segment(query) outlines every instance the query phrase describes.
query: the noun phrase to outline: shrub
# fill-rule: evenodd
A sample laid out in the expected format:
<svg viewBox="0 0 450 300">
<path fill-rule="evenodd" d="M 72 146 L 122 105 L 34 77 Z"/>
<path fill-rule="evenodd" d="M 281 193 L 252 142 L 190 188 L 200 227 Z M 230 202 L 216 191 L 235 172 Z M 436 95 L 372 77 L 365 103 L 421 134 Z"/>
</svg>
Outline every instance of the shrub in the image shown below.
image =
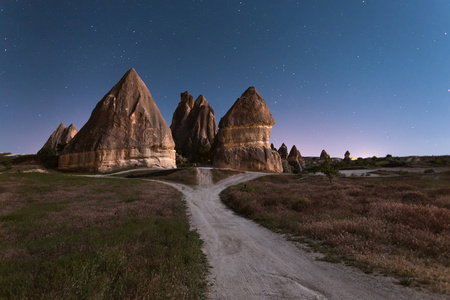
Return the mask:
<svg viewBox="0 0 450 300">
<path fill-rule="evenodd" d="M 12 168 L 12 164 L 13 166 L 12 160 L 10 160 L 3 162 L 3 163 L 7 170 L 13 169 Z"/>
</svg>

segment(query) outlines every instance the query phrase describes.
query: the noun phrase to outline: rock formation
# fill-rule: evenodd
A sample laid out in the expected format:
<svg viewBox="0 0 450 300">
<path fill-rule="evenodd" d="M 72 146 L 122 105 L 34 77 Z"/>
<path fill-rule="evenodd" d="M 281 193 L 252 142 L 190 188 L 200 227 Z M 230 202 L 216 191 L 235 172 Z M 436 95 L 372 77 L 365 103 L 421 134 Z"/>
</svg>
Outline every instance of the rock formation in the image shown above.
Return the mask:
<svg viewBox="0 0 450 300">
<path fill-rule="evenodd" d="M 329 156 L 325 150 L 322 150 L 320 155 L 320 159 L 326 159 L 328 157 L 329 159 Z"/>
<path fill-rule="evenodd" d="M 175 149 L 181 149 L 181 147 L 185 141 L 185 133 L 182 129 L 183 125 L 194 105 L 193 97 L 186 91 L 180 94 L 181 99 L 173 115 L 172 122 L 170 128 L 172 132 L 173 139 L 175 143 Z"/>
<path fill-rule="evenodd" d="M 272 148 L 270 149 L 277 151 L 277 150 L 272 142 L 270 146 Z"/>
<path fill-rule="evenodd" d="M 181 100 L 173 116 L 171 127 L 176 149 L 181 151 L 184 156 L 189 159 L 198 161 L 202 159 L 202 157 L 209 154 L 217 132 L 217 125 L 214 111 L 203 95 L 200 95 L 193 104 L 192 107 L 186 99 L 192 99 L 188 92 L 186 92 L 181 94 Z"/>
<path fill-rule="evenodd" d="M 58 155 L 59 150 L 67 144 L 76 135 L 78 131 L 72 123 L 69 127 L 66 127 L 62 122 L 57 128 L 50 136 L 46 143 L 44 145 L 41 150 L 47 148 L 54 150 Z"/>
<path fill-rule="evenodd" d="M 287 159 L 288 155 L 288 151 L 287 147 L 283 142 L 282 144 L 278 150 L 279 156 L 280 154 L 281 159 Z"/>
<path fill-rule="evenodd" d="M 160 113 L 148 89 L 134 69 L 130 69 L 114 87 L 102 98 L 93 111 L 89 120 L 65 148 L 59 158 L 59 170 L 80 170 L 94 172 L 107 172 L 120 169 L 138 166 L 169 168 L 176 168 L 174 145 L 170 129 Z"/>
<path fill-rule="evenodd" d="M 220 121 L 216 144 L 217 145 L 216 154 L 214 158 L 214 165 L 218 167 L 225 167 L 244 170 L 261 170 L 275 172 L 283 172 L 280 155 L 270 148 L 269 140 L 272 128 L 275 122 L 264 100 L 254 87 L 249 87 L 234 104 L 226 114 Z"/>
<path fill-rule="evenodd" d="M 293 167 L 299 171 L 303 171 L 302 170 L 304 166 L 302 157 L 300 152 L 296 147 L 294 144 L 293 147 L 291 149 L 287 158 L 288 163 Z"/>
<path fill-rule="evenodd" d="M 300 151 L 297 149 L 295 145 L 294 144 L 290 151 L 287 160 L 290 161 L 300 161 L 302 158 Z"/>
<path fill-rule="evenodd" d="M 351 160 L 350 156 L 350 152 L 347 150 L 344 155 L 344 161 L 350 161 Z"/>
</svg>

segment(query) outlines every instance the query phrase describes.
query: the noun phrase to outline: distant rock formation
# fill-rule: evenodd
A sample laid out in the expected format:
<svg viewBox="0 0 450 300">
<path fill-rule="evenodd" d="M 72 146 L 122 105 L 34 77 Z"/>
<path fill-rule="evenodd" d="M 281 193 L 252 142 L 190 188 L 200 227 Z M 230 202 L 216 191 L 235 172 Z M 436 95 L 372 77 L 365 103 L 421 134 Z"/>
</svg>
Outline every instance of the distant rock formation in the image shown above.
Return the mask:
<svg viewBox="0 0 450 300">
<path fill-rule="evenodd" d="M 217 137 L 217 144 L 216 154 L 214 158 L 214 165 L 218 167 L 225 167 L 244 170 L 261 170 L 275 172 L 283 172 L 280 155 L 270 148 L 269 140 L 272 128 L 275 122 L 264 100 L 254 87 L 249 87 L 234 104 L 226 114 L 220 121 Z"/>
<path fill-rule="evenodd" d="M 57 155 L 60 151 L 60 149 L 64 148 L 65 145 L 70 142 L 71 139 L 76 135 L 78 131 L 72 123 L 69 127 L 66 127 L 62 122 L 53 133 L 52 133 L 47 141 L 41 149 L 42 150 L 47 148 L 53 150 Z"/>
<path fill-rule="evenodd" d="M 160 113 L 148 89 L 134 69 L 130 69 L 114 87 L 102 98 L 93 111 L 89 120 L 65 148 L 59 158 L 59 170 L 80 170 L 94 172 L 108 172 L 120 169 L 141 166 L 151 167 L 176 168 L 174 145 L 170 129 Z"/>
<path fill-rule="evenodd" d="M 270 146 L 272 150 L 277 151 L 277 150 L 272 142 Z"/>
<path fill-rule="evenodd" d="M 320 159 L 326 159 L 328 157 L 329 159 L 329 156 L 325 150 L 322 150 L 320 155 Z"/>
<path fill-rule="evenodd" d="M 287 147 L 283 142 L 282 144 L 278 150 L 279 156 L 280 154 L 281 159 L 285 159 L 286 160 L 288 156 L 288 151 Z"/>
<path fill-rule="evenodd" d="M 290 161 L 298 161 L 302 159 L 301 153 L 300 152 L 296 147 L 294 144 L 290 151 L 287 160 Z"/>
<path fill-rule="evenodd" d="M 297 146 L 293 145 L 287 158 L 288 163 L 293 167 L 299 171 L 302 171 L 304 167 L 304 165 L 302 157 L 300 151 L 295 147 Z"/>
<path fill-rule="evenodd" d="M 209 154 L 217 132 L 217 125 L 214 111 L 204 96 L 200 95 L 192 105 L 189 100 L 193 97 L 187 92 L 181 93 L 181 100 L 173 116 L 171 127 L 176 149 L 181 151 L 184 157 L 197 161 L 204 156 Z"/>
<path fill-rule="evenodd" d="M 344 155 L 344 161 L 350 161 L 351 160 L 350 156 L 350 152 L 347 150 Z"/>
</svg>

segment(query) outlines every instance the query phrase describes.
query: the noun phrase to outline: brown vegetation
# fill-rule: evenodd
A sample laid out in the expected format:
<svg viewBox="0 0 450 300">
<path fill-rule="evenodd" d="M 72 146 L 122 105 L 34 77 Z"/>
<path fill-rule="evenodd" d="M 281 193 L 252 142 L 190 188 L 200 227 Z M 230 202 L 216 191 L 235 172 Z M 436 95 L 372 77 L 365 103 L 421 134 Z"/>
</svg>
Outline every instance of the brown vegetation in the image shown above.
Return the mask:
<svg viewBox="0 0 450 300">
<path fill-rule="evenodd" d="M 399 277 L 401 285 L 428 286 L 435 291 L 450 294 L 450 186 L 450 172 L 435 174 L 407 174 L 402 176 L 386 178 L 375 178 L 359 177 L 337 178 L 332 186 L 321 176 L 302 176 L 288 175 L 263 177 L 247 183 L 227 189 L 221 194 L 223 202 L 239 213 L 253 219 L 267 227 L 290 235 L 292 239 L 308 243 L 313 249 L 323 252 L 325 260 L 336 262 L 343 261 L 350 265 L 356 266 L 367 272 L 376 271 Z"/>
</svg>

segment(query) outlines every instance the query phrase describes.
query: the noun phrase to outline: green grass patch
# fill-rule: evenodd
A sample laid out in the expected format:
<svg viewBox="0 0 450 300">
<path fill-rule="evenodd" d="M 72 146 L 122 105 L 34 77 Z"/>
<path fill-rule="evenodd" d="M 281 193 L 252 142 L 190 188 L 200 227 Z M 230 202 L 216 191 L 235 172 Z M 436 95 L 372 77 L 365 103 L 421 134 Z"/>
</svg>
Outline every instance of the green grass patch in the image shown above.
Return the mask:
<svg viewBox="0 0 450 300">
<path fill-rule="evenodd" d="M 201 250 L 201 240 L 195 231 L 190 230 L 185 206 L 178 191 L 161 184 L 136 180 L 110 179 L 79 177 L 59 173 L 45 174 L 12 174 L 0 174 L 0 271 L 0 299 L 177 299 L 198 299 L 205 298 L 207 267 L 205 257 Z"/>
</svg>

